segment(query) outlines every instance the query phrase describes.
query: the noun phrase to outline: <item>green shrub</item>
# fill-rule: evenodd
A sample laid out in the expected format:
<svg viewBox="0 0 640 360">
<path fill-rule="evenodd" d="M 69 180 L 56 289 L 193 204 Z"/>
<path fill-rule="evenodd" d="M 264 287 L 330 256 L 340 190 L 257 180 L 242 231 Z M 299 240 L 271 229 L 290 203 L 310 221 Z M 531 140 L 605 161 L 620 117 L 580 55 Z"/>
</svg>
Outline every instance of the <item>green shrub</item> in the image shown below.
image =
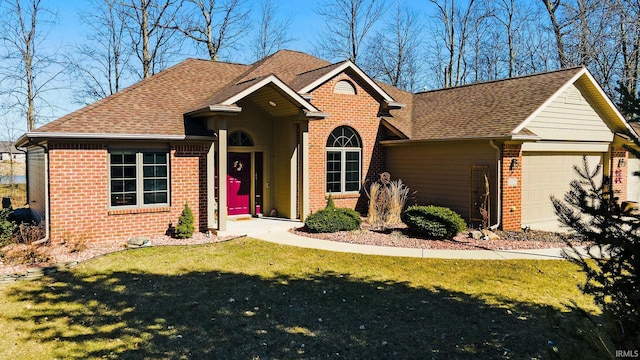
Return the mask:
<svg viewBox="0 0 640 360">
<path fill-rule="evenodd" d="M 10 209 L 0 209 L 0 247 L 7 245 L 11 242 L 12 237 L 17 227 L 17 225 L 14 221 L 9 218 L 12 212 Z"/>
<path fill-rule="evenodd" d="M 452 238 L 458 233 L 466 230 L 466 224 L 460 215 L 448 208 L 435 206 L 431 205 L 427 206 L 419 206 L 415 205 L 407 208 L 402 217 L 403 222 L 413 231 L 427 237 L 438 239 Z"/>
<path fill-rule="evenodd" d="M 335 206 L 331 193 L 330 193 L 327 199 L 326 205 L 326 209 L 331 209 L 335 208 Z"/>
<path fill-rule="evenodd" d="M 320 210 L 313 214 L 309 215 L 305 221 L 305 225 L 307 229 L 313 232 L 324 233 L 330 233 L 334 232 L 355 230 L 360 227 L 361 221 L 359 213 L 350 209 L 330 207 Z"/>
<path fill-rule="evenodd" d="M 178 220 L 178 224 L 176 227 L 175 236 L 180 239 L 189 238 L 193 235 L 195 229 L 194 226 L 194 217 L 192 212 L 187 203 L 185 203 L 185 206 Z"/>
</svg>

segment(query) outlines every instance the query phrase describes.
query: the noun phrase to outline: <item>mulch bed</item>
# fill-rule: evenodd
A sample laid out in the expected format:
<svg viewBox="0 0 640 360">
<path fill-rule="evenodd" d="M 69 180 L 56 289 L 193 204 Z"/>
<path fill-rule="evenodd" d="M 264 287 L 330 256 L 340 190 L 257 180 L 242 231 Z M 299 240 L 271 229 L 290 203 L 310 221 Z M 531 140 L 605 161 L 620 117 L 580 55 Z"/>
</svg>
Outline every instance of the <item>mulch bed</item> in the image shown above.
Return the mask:
<svg viewBox="0 0 640 360">
<path fill-rule="evenodd" d="M 579 239 L 566 234 L 531 230 L 527 231 L 495 231 L 501 240 L 476 240 L 469 236 L 470 230 L 460 234 L 452 239 L 438 240 L 422 238 L 412 233 L 403 225 L 388 229 L 380 230 L 363 223 L 360 230 L 331 233 L 312 233 L 303 227 L 290 230 L 295 234 L 307 237 L 326 240 L 356 244 L 382 246 L 428 249 L 453 250 L 507 250 L 532 249 L 561 248 L 567 246 L 565 241 L 569 240 L 575 245 L 587 245 Z"/>
</svg>

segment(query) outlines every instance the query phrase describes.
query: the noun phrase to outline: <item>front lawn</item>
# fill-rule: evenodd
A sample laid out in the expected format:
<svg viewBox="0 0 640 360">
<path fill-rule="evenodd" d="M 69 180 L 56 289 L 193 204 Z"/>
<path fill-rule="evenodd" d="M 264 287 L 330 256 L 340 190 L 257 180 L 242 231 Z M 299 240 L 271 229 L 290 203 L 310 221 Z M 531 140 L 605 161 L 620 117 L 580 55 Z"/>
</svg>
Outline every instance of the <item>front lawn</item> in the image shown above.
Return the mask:
<svg viewBox="0 0 640 360">
<path fill-rule="evenodd" d="M 583 297 L 575 285 L 583 279 L 576 267 L 565 261 L 469 261 L 381 257 L 329 252 L 283 246 L 251 239 L 240 239 L 224 243 L 185 247 L 153 247 L 115 253 L 86 262 L 71 270 L 43 280 L 0 286 L 0 358 L 23 359 L 147 358 L 188 359 L 272 359 L 276 358 L 421 359 L 425 358 L 514 359 L 547 358 L 548 341 L 557 344 L 558 337 L 548 325 L 548 316 L 566 316 L 563 304 L 572 300 L 594 311 L 589 298 Z"/>
</svg>

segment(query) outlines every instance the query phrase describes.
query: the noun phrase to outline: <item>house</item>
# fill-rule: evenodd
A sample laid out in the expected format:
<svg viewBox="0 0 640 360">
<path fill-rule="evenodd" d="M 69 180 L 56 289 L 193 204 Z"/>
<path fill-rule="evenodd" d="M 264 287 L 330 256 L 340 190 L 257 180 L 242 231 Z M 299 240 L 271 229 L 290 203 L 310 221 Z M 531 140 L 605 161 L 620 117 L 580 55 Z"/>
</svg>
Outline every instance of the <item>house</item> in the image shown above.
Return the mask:
<svg viewBox="0 0 640 360">
<path fill-rule="evenodd" d="M 18 149 L 9 141 L 0 141 L 0 161 L 9 161 L 13 160 L 15 162 L 21 162 L 21 163 L 26 161 L 26 156 L 23 150 Z"/>
<path fill-rule="evenodd" d="M 633 132 L 584 67 L 448 89 L 414 94 L 375 81 L 349 60 L 333 64 L 301 52 L 283 50 L 250 65 L 189 59 L 126 89 L 23 135 L 16 144 L 28 148 L 28 201 L 35 218 L 45 223 L 53 243 L 81 233 L 98 242 L 162 233 L 175 224 L 186 202 L 192 207 L 198 231 L 226 231 L 228 218 L 268 214 L 297 220 L 325 206 L 327 195 L 331 193 L 337 206 L 364 209 L 368 202 L 361 183 L 377 179 L 384 170 L 408 184 L 419 202 L 449 206 L 469 220 L 477 221 L 480 196 L 486 193 L 485 176 L 489 185 L 488 205 L 491 223 L 506 229 L 519 229 L 524 225 L 541 228 L 556 224 L 550 210 L 549 195 L 566 192 L 573 173 L 571 166 L 587 155 L 590 162 L 603 164 L 607 174 L 614 174 L 628 156 L 622 147 Z M 626 175 L 616 187 L 622 197 L 626 197 Z"/>
</svg>

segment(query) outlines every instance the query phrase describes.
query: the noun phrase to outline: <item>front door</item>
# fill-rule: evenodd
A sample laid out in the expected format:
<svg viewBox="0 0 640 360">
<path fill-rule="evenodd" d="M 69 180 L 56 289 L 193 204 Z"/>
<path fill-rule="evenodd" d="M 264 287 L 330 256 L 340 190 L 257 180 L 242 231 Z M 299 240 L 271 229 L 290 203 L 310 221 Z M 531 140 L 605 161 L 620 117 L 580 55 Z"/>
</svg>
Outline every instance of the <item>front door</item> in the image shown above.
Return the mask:
<svg viewBox="0 0 640 360">
<path fill-rule="evenodd" d="M 237 153 L 229 152 L 228 157 L 227 182 L 227 193 L 228 215 L 236 215 L 251 214 L 250 208 L 251 190 L 251 153 Z"/>
</svg>

